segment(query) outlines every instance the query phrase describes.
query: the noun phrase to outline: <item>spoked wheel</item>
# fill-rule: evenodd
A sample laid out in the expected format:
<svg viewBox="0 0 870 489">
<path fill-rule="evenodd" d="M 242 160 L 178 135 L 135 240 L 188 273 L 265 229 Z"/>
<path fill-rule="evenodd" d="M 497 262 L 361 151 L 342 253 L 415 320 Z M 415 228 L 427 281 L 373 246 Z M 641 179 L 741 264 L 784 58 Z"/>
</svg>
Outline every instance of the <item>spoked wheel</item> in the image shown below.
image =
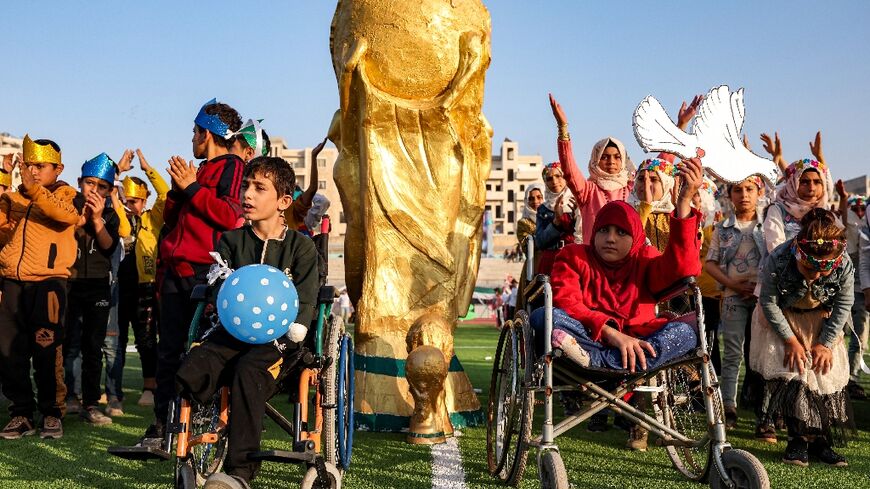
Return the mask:
<svg viewBox="0 0 870 489">
<path fill-rule="evenodd" d="M 341 489 L 342 483 L 342 475 L 335 465 L 325 461 L 326 471 L 326 480 L 318 480 L 316 467 L 311 466 L 306 472 L 301 483 L 301 489 Z"/>
<path fill-rule="evenodd" d="M 540 453 L 538 462 L 539 476 L 542 489 L 569 489 L 569 483 L 565 466 L 559 452 L 554 450 L 547 450 Z"/>
<path fill-rule="evenodd" d="M 341 338 L 338 359 L 337 384 L 337 393 L 338 397 L 336 421 L 337 425 L 337 447 L 339 463 L 338 467 L 342 470 L 346 470 L 350 467 L 353 440 L 354 420 L 354 357 L 353 342 L 349 334 L 345 333 Z"/>
<path fill-rule="evenodd" d="M 705 390 L 702 385 L 702 369 L 704 364 L 701 358 L 692 362 L 671 368 L 659 373 L 655 381 L 663 389 L 655 395 L 654 409 L 657 419 L 662 423 L 691 440 L 691 446 L 666 445 L 666 450 L 675 468 L 692 481 L 704 481 L 709 473 L 712 454 L 705 397 Z M 719 389 L 710 389 L 715 419 L 722 419 L 723 413 Z M 715 371 L 709 365 L 711 384 L 716 385 Z"/>
<path fill-rule="evenodd" d="M 228 389 L 224 387 L 217 391 L 208 404 L 201 405 L 192 402 L 189 426 L 191 440 L 200 436 L 212 436 L 213 441 L 190 446 L 188 458 L 176 460 L 176 481 L 187 472 L 188 468 L 193 472 L 195 485 L 182 487 L 199 487 L 203 485 L 208 477 L 221 469 L 226 454 L 228 441 L 226 429 L 222 424 L 220 417 L 222 408 L 228 403 Z"/>
<path fill-rule="evenodd" d="M 339 466 L 338 433 L 337 424 L 338 392 L 337 379 L 339 367 L 339 353 L 341 339 L 344 335 L 344 324 L 341 317 L 333 315 L 329 319 L 326 333 L 324 337 L 323 353 L 330 361 L 329 365 L 321 374 L 321 381 L 323 409 L 323 440 L 324 457 L 326 461 L 334 466 Z"/>
<path fill-rule="evenodd" d="M 531 345 L 527 315 L 521 310 L 514 321 L 508 321 L 503 325 L 494 360 L 487 413 L 487 459 L 490 473 L 495 477 L 511 485 L 517 485 L 521 479 L 525 469 L 533 415 L 534 395 L 525 388 Z"/>
<path fill-rule="evenodd" d="M 766 470 L 759 460 L 753 455 L 746 451 L 738 449 L 731 449 L 723 453 L 722 458 L 722 463 L 729 478 L 737 489 L 766 489 L 770 488 L 770 482 Z M 714 471 L 710 479 L 710 486 L 714 489 L 725 488 L 726 486 L 718 471 Z"/>
</svg>

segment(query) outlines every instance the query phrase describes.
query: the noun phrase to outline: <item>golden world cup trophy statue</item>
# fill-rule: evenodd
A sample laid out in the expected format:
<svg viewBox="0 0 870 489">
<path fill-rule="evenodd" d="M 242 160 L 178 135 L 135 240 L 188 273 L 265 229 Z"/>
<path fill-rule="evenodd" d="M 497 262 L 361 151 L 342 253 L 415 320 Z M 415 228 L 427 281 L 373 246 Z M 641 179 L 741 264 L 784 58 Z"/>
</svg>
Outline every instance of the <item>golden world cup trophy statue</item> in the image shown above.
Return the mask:
<svg viewBox="0 0 870 489">
<path fill-rule="evenodd" d="M 485 73 L 490 61 L 490 16 L 480 0 L 339 0 L 331 28 L 331 52 L 340 95 L 340 107 L 330 129 L 330 138 L 340 150 L 334 173 L 346 217 L 345 264 L 348 291 L 356 309 L 356 418 L 363 429 L 394 432 L 409 427 L 409 439 L 419 443 L 438 443 L 457 428 L 482 422 L 479 402 L 453 351 L 453 332 L 458 317 L 467 313 L 479 266 L 486 179 L 490 173 L 492 129 L 482 114 Z"/>
</svg>

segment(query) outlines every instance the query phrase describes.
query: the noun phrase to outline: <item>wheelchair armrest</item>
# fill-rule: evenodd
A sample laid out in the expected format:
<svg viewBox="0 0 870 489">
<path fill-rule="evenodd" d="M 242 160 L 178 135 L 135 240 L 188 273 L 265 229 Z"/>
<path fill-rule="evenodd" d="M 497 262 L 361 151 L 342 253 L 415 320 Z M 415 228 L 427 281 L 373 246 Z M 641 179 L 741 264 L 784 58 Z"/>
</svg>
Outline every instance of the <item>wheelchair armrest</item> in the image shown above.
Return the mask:
<svg viewBox="0 0 870 489">
<path fill-rule="evenodd" d="M 679 280 L 667 288 L 655 294 L 654 297 L 657 302 L 663 302 L 674 298 L 682 294 L 687 290 L 697 286 L 695 277 L 690 276 Z"/>
<path fill-rule="evenodd" d="M 319 290 L 317 302 L 319 304 L 332 304 L 335 299 L 335 287 L 327 285 L 322 285 Z"/>
<path fill-rule="evenodd" d="M 199 284 L 194 287 L 191 294 L 191 301 L 196 302 L 201 302 L 207 300 L 209 286 L 205 284 Z"/>
</svg>

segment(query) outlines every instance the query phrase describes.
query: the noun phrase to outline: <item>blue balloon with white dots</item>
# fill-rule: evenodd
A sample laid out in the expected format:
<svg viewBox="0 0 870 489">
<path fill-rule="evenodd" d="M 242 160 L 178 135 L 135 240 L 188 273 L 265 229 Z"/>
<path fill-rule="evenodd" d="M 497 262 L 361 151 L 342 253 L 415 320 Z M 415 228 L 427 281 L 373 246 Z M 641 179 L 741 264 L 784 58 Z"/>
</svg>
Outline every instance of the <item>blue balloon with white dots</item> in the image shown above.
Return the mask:
<svg viewBox="0 0 870 489">
<path fill-rule="evenodd" d="M 286 334 L 296 318 L 299 307 L 298 294 L 291 280 L 277 268 L 263 264 L 252 264 L 240 268 L 228 276 L 218 292 L 216 307 L 221 324 L 233 336 L 243 342 L 254 344 L 262 344 L 270 342 Z"/>
</svg>

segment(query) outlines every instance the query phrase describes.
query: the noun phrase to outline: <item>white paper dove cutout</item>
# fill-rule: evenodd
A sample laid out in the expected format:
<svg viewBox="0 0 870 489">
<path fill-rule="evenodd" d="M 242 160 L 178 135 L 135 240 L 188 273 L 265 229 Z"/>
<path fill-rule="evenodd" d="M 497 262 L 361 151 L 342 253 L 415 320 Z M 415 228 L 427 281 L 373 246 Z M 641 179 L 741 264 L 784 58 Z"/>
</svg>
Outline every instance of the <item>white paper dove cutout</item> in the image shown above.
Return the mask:
<svg viewBox="0 0 870 489">
<path fill-rule="evenodd" d="M 702 163 L 705 169 L 721 180 L 732 183 L 739 182 L 753 175 L 759 175 L 771 185 L 775 184 L 779 175 L 778 167 L 772 160 L 758 156 L 744 147 L 740 134 L 744 123 L 745 112 L 742 88 L 732 93 L 726 84 L 711 90 L 702 101 L 689 134 L 679 129 L 659 102 L 652 96 L 647 96 L 635 110 L 633 124 L 635 137 L 642 148 L 647 152 L 663 152 L 672 153 L 684 158 L 695 158 L 697 148 L 703 149 Z"/>
</svg>

